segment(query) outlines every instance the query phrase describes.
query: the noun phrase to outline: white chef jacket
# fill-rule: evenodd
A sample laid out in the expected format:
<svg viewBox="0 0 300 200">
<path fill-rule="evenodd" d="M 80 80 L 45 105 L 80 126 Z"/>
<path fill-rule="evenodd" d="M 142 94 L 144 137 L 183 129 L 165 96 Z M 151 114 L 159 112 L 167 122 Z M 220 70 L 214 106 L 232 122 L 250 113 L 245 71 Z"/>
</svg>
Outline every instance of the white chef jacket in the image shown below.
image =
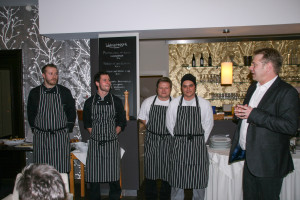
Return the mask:
<svg viewBox="0 0 300 200">
<path fill-rule="evenodd" d="M 198 97 L 198 101 L 201 112 L 201 124 L 204 131 L 205 143 L 208 139 L 214 124 L 212 107 L 211 106 L 210 102 L 206 100 L 199 96 Z M 181 96 L 179 96 L 171 101 L 167 111 L 166 121 L 166 125 L 171 135 L 174 135 L 174 129 L 176 121 L 177 115 L 178 106 L 181 98 Z M 186 101 L 183 97 L 182 106 L 192 106 L 196 107 L 196 101 L 194 97 L 191 101 Z"/>
<path fill-rule="evenodd" d="M 149 119 L 149 115 L 150 109 L 156 95 L 152 95 L 154 96 L 149 97 L 142 102 L 144 103 L 142 103 L 138 117 L 138 119 L 142 120 L 146 120 L 146 125 Z M 167 101 L 162 101 L 157 97 L 155 102 L 154 105 L 169 106 L 170 100 L 171 99 L 165 100 Z M 173 101 L 173 97 L 171 97 L 172 99 Z"/>
</svg>

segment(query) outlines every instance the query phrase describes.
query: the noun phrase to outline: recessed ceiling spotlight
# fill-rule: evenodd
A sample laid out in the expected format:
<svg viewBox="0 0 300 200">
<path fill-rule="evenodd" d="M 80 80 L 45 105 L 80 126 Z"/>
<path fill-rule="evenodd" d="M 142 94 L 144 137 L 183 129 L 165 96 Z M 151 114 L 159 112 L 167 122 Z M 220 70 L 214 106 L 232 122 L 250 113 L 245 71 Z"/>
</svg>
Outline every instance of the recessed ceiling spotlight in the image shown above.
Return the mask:
<svg viewBox="0 0 300 200">
<path fill-rule="evenodd" d="M 30 5 L 28 5 L 24 8 L 28 11 L 31 11 L 32 10 L 32 6 Z"/>
</svg>

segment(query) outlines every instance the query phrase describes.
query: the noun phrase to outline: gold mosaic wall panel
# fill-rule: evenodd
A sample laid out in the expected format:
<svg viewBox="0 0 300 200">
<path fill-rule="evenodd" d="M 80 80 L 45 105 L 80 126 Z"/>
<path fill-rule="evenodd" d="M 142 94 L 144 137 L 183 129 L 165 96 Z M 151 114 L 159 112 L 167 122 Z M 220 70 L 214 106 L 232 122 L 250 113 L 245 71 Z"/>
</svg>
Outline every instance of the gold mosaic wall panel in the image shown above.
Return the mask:
<svg viewBox="0 0 300 200">
<path fill-rule="evenodd" d="M 234 104 L 242 103 L 245 94 L 252 80 L 247 66 L 244 66 L 243 56 L 252 56 L 254 50 L 266 47 L 271 47 L 277 49 L 282 54 L 284 61 L 280 77 L 296 87 L 300 87 L 300 40 L 279 40 L 277 41 L 259 41 L 237 42 L 227 42 L 227 52 L 226 50 L 226 42 L 216 43 L 205 43 L 183 44 L 169 44 L 169 76 L 173 83 L 172 96 L 176 97 L 181 95 L 180 84 L 181 77 L 185 74 L 190 73 L 194 75 L 197 79 L 197 95 L 209 100 L 213 106 L 221 106 L 224 104 Z M 220 64 L 226 55 L 230 57 L 234 64 L 233 71 L 233 84 L 230 86 L 226 86 L 220 85 Z M 196 62 L 196 66 L 199 66 L 201 53 L 203 53 L 204 61 L 204 67 L 190 67 L 191 65 L 193 54 L 195 54 Z M 212 67 L 208 67 L 206 63 L 210 52 L 213 62 Z"/>
</svg>

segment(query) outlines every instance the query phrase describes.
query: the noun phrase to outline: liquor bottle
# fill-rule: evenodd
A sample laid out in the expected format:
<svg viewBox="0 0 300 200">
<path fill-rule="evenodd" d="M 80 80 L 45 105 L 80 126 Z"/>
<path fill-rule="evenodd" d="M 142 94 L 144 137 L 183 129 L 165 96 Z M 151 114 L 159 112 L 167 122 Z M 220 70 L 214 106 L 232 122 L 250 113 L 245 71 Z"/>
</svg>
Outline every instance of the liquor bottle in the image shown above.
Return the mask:
<svg viewBox="0 0 300 200">
<path fill-rule="evenodd" d="M 208 66 L 212 66 L 212 61 L 211 54 L 209 52 L 208 62 Z"/>
<path fill-rule="evenodd" d="M 193 53 L 192 63 L 192 67 L 196 67 L 196 62 L 194 54 Z"/>
<path fill-rule="evenodd" d="M 204 66 L 204 62 L 203 53 L 201 53 L 200 62 L 200 66 Z"/>
</svg>

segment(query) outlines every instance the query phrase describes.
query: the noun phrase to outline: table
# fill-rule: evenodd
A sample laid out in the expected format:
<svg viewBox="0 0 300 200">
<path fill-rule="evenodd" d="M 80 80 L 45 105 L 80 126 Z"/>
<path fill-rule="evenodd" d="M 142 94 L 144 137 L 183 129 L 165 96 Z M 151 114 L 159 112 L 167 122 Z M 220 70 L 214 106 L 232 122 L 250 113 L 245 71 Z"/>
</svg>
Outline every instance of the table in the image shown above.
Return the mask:
<svg viewBox="0 0 300 200">
<path fill-rule="evenodd" d="M 29 151 L 33 151 L 33 147 L 31 146 L 25 146 L 23 147 L 18 145 L 16 146 L 11 146 L 3 144 L 0 144 L 0 151 L 18 151 L 22 152 L 20 151 L 24 152 Z"/>
<path fill-rule="evenodd" d="M 228 161 L 229 149 L 222 150 L 218 150 L 212 149 L 208 147 L 210 165 L 209 166 L 209 180 L 205 195 L 205 200 L 239 200 L 243 199 L 242 186 L 242 181 L 243 167 L 244 163 L 243 161 L 234 163 L 228 166 Z M 300 200 L 300 192 L 299 188 L 300 180 L 300 152 L 297 152 L 297 154 L 292 154 L 293 159 L 294 163 L 295 169 L 294 171 L 290 173 L 284 178 L 280 196 L 280 199 L 287 200 Z"/>
</svg>

